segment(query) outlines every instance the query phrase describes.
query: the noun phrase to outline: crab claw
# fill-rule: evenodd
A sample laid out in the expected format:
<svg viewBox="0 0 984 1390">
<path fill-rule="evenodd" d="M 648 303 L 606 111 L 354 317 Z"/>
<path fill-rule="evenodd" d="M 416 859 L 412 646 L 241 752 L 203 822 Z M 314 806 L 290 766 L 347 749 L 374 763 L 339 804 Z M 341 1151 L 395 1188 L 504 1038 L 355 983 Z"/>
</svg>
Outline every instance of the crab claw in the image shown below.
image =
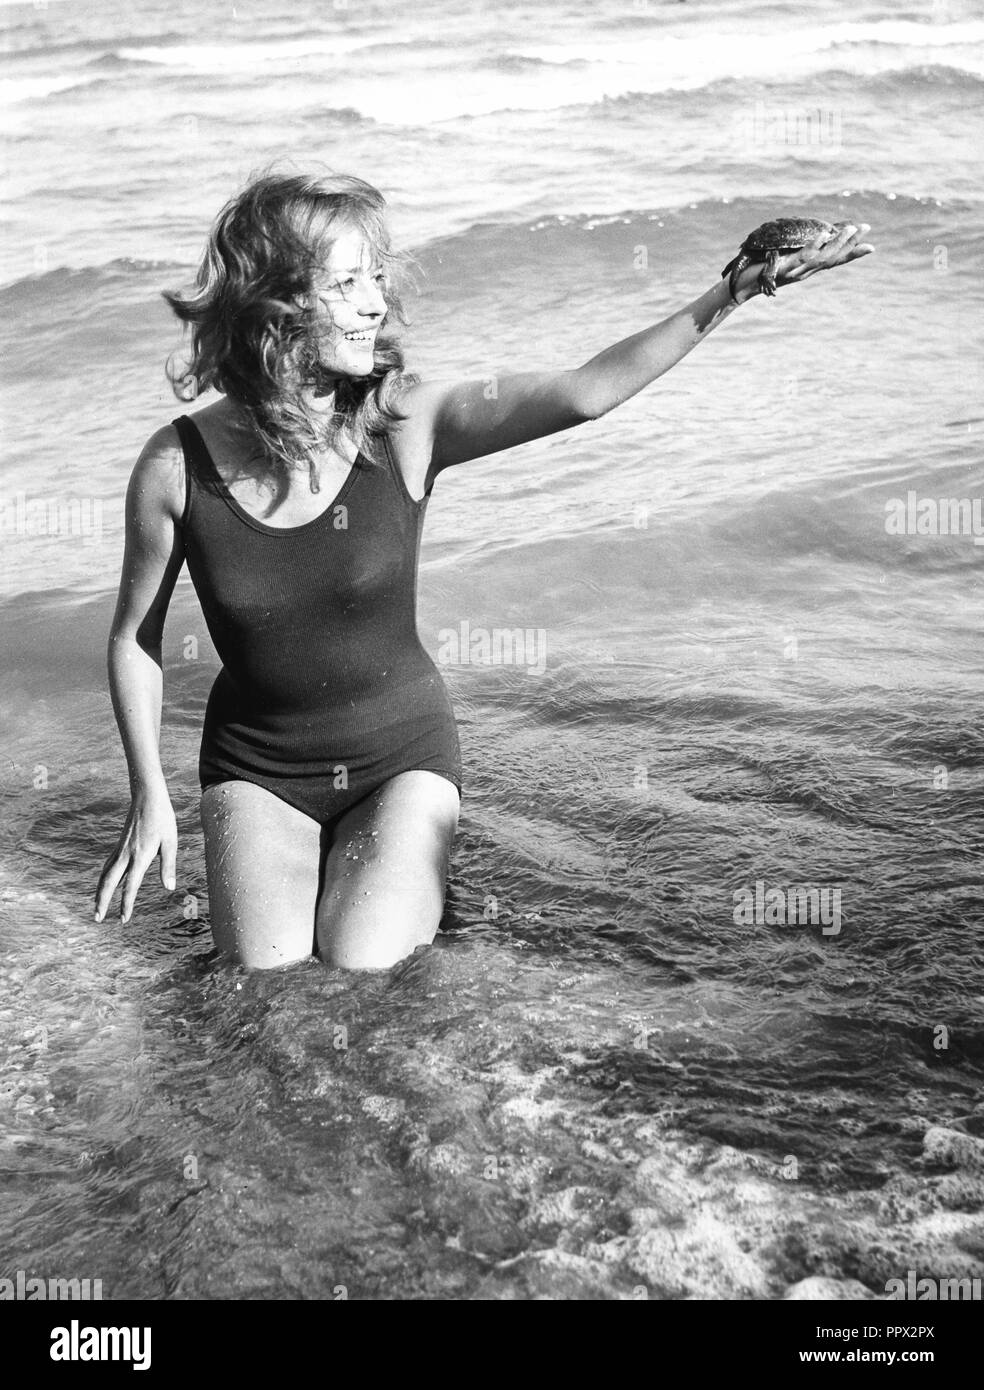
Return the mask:
<svg viewBox="0 0 984 1390">
<path fill-rule="evenodd" d="M 776 295 L 777 287 L 775 276 L 780 257 L 778 251 L 771 251 L 767 256 L 759 277 L 759 283 L 764 295 L 771 297 Z"/>
<path fill-rule="evenodd" d="M 733 300 L 737 300 L 737 282 L 742 272 L 748 264 L 748 257 L 741 251 L 724 269 L 722 273 L 722 278 L 728 277 L 729 292 Z"/>
</svg>

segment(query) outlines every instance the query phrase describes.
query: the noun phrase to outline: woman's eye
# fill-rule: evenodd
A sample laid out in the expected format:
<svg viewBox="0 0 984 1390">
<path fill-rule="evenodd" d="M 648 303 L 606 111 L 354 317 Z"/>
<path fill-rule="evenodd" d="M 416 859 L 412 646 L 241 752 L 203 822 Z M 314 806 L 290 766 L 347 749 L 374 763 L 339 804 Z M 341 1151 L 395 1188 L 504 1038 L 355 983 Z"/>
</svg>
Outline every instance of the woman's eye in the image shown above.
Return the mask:
<svg viewBox="0 0 984 1390">
<path fill-rule="evenodd" d="M 349 276 L 331 283 L 328 287 L 329 291 L 341 292 L 343 293 L 353 288 L 357 282 L 355 276 Z M 374 281 L 379 284 L 384 284 L 386 278 L 385 271 L 382 270 L 373 274 Z"/>
</svg>

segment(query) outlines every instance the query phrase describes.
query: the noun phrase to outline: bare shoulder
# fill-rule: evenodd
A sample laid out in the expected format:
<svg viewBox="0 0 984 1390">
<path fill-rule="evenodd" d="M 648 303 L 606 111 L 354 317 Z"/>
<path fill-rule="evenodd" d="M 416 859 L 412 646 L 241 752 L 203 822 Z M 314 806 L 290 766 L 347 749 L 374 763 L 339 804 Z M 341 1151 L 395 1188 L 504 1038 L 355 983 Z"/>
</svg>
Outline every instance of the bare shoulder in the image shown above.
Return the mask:
<svg viewBox="0 0 984 1390">
<path fill-rule="evenodd" d="M 185 495 L 185 466 L 184 453 L 177 430 L 172 423 L 155 430 L 144 445 L 133 467 L 128 492 L 133 504 L 142 516 L 164 513 L 177 523 L 183 514 Z"/>
</svg>

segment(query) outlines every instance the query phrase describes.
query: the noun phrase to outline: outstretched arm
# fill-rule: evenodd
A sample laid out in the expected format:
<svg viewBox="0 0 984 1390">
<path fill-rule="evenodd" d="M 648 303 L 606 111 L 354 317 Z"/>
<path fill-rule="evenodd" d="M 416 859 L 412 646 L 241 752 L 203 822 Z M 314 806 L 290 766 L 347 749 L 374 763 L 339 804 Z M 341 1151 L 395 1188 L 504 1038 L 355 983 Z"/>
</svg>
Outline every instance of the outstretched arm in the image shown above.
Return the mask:
<svg viewBox="0 0 984 1390">
<path fill-rule="evenodd" d="M 406 441 L 401 451 L 410 486 L 424 492 L 443 468 L 509 448 L 604 415 L 660 377 L 699 344 L 742 303 L 759 293 L 759 266 L 749 266 L 739 276 L 734 301 L 724 279 L 682 309 L 662 321 L 612 345 L 578 368 L 555 372 L 509 374 L 493 379 L 422 382 L 410 388 L 404 402 L 411 415 L 401 432 Z M 796 283 L 808 276 L 866 255 L 874 248 L 860 240 L 869 226 L 846 224 L 832 240 L 783 257 L 777 272 L 777 284 Z"/>
</svg>

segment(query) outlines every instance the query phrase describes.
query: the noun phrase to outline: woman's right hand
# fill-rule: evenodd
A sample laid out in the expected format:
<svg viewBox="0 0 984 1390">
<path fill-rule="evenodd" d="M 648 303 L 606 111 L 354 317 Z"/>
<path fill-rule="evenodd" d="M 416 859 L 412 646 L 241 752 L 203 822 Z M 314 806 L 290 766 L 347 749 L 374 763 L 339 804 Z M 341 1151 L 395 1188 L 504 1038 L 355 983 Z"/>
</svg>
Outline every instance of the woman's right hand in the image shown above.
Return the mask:
<svg viewBox="0 0 984 1390">
<path fill-rule="evenodd" d="M 125 877 L 120 909 L 121 922 L 129 921 L 138 889 L 148 869 L 159 852 L 161 884 L 171 892 L 176 887 L 177 826 L 172 805 L 165 789 L 134 794 L 126 821 L 117 847 L 105 862 L 96 891 L 94 916 L 96 921 L 102 921 L 118 884 Z"/>
</svg>

